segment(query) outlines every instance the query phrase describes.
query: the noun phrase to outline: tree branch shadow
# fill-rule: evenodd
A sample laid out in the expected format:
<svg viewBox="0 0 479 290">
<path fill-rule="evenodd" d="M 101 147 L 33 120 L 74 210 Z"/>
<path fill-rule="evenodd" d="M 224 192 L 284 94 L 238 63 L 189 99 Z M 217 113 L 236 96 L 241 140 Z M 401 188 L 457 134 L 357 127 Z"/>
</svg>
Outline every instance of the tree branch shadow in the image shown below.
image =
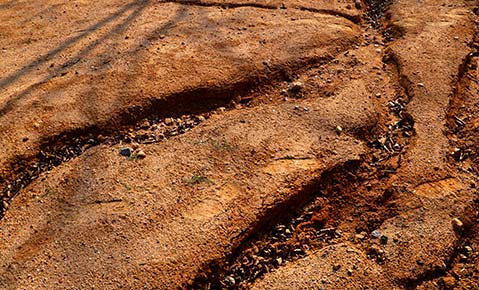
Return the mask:
<svg viewBox="0 0 479 290">
<path fill-rule="evenodd" d="M 0 80 L 0 88 L 4 89 L 18 81 L 22 77 L 30 73 L 50 59 L 58 55 L 70 47 L 87 37 L 94 32 L 99 30 L 120 17 L 124 14 L 131 10 L 134 10 L 123 22 L 117 25 L 108 33 L 95 41 L 82 50 L 63 65 L 62 68 L 63 69 L 79 57 L 84 56 L 87 52 L 100 44 L 108 38 L 126 28 L 133 20 L 137 18 L 150 2 L 150 0 L 141 0 L 139 1 L 134 1 L 124 6 L 111 15 L 85 29 L 78 35 L 67 40 L 60 45 L 45 54 L 38 57 L 17 71 Z M 4 115 L 10 111 L 15 107 L 16 103 L 38 86 L 38 83 L 30 86 L 12 98 L 6 101 L 4 105 L 0 107 L 0 116 Z M 49 74 L 43 81 L 43 83 L 59 72 L 58 69 Z"/>
</svg>

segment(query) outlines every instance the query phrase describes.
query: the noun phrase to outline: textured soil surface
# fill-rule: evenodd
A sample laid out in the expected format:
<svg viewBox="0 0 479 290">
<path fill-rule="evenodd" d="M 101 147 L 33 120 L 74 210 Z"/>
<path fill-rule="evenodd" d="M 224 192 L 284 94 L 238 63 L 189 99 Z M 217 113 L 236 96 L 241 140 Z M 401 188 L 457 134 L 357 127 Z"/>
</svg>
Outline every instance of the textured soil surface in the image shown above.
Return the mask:
<svg viewBox="0 0 479 290">
<path fill-rule="evenodd" d="M 0 289 L 479 289 L 479 48 L 478 27 L 479 2 L 475 0 L 229 0 L 198 0 L 18 1 L 0 0 Z"/>
</svg>

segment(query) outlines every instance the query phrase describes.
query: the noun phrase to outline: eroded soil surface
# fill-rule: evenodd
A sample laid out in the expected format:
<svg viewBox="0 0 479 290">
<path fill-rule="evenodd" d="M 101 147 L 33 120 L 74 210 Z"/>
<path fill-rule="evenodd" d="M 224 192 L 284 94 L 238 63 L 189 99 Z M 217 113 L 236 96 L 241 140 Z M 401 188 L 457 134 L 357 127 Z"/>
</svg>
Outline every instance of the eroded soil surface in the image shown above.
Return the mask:
<svg viewBox="0 0 479 290">
<path fill-rule="evenodd" d="M 479 75 L 478 2 L 470 0 L 278 0 L 90 1 L 0 1 L 0 198 L 0 289 L 479 289 Z"/>
</svg>

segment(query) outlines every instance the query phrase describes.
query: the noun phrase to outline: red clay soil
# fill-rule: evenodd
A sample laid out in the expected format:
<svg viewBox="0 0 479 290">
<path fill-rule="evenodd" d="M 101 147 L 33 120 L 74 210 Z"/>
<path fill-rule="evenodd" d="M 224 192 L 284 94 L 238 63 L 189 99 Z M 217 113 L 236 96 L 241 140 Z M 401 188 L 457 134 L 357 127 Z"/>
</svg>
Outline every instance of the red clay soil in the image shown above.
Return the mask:
<svg viewBox="0 0 479 290">
<path fill-rule="evenodd" d="M 479 44 L 476 33 L 479 2 L 467 0 L 380 0 L 195 1 L 0 1 L 0 125 L 0 289 L 477 289 L 479 285 L 478 185 L 479 181 Z"/>
</svg>

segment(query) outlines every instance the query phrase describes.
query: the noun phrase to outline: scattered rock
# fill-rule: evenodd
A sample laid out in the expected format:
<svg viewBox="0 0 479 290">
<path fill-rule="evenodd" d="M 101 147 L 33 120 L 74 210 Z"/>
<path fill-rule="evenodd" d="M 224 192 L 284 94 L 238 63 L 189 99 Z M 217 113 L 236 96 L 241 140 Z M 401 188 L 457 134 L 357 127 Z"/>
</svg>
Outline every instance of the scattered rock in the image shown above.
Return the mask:
<svg viewBox="0 0 479 290">
<path fill-rule="evenodd" d="M 341 135 L 342 131 L 343 133 L 343 128 L 341 126 L 337 126 L 335 129 L 337 134 L 340 135 Z"/>
<path fill-rule="evenodd" d="M 288 90 L 290 94 L 296 94 L 296 95 L 300 93 L 303 87 L 303 83 L 298 81 L 292 82 Z"/>
<path fill-rule="evenodd" d="M 144 151 L 140 150 L 137 152 L 136 151 L 136 155 L 135 153 L 137 159 L 142 159 L 146 158 L 146 153 Z"/>
<path fill-rule="evenodd" d="M 229 286 L 233 286 L 237 283 L 236 282 L 234 278 L 230 276 L 226 276 L 225 279 L 225 283 Z"/>
<path fill-rule="evenodd" d="M 452 222 L 455 229 L 459 230 L 463 230 L 462 229 L 464 225 L 462 221 L 458 218 L 454 218 Z"/>
<path fill-rule="evenodd" d="M 164 122 L 166 126 L 167 125 L 168 126 L 174 123 L 174 119 L 172 118 L 165 118 Z"/>
<path fill-rule="evenodd" d="M 132 148 L 128 147 L 122 147 L 119 152 L 122 156 L 130 157 L 133 151 Z"/>
<path fill-rule="evenodd" d="M 139 148 L 139 144 L 135 142 L 132 142 L 131 145 L 131 147 L 135 150 Z"/>
<path fill-rule="evenodd" d="M 382 245 L 383 243 L 384 245 L 387 244 L 388 240 L 388 237 L 384 235 L 382 235 L 380 240 Z"/>
<path fill-rule="evenodd" d="M 381 234 L 378 230 L 374 230 L 371 234 L 374 238 L 378 238 L 382 235 Z"/>
<path fill-rule="evenodd" d="M 143 129 L 148 129 L 150 126 L 150 122 L 146 119 L 144 119 L 139 125 L 140 128 Z"/>
</svg>

